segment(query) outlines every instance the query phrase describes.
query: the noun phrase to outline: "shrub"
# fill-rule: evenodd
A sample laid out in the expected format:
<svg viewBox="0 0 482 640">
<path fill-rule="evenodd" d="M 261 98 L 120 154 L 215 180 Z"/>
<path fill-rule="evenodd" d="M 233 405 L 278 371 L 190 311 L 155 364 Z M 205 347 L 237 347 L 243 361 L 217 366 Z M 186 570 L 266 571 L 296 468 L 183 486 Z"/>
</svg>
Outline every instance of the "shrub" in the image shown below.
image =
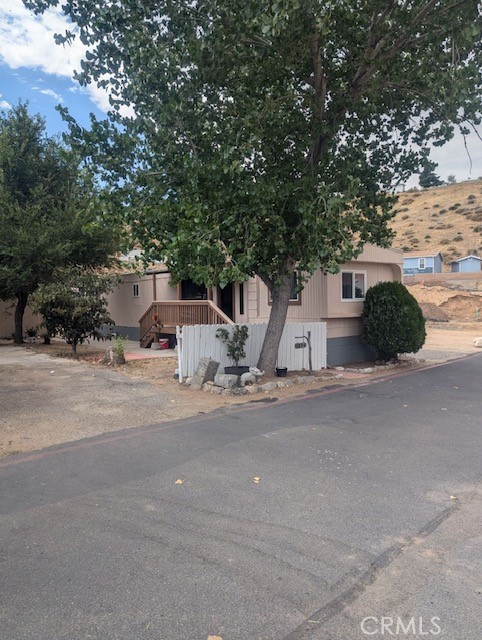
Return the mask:
<svg viewBox="0 0 482 640">
<path fill-rule="evenodd" d="M 410 217 L 408 216 L 410 215 L 407 214 L 403 215 L 401 219 L 404 220 L 408 219 Z"/>
<path fill-rule="evenodd" d="M 223 327 L 217 329 L 216 337 L 226 344 L 227 350 L 227 355 L 237 368 L 240 360 L 246 357 L 245 345 L 249 335 L 249 328 L 245 325 L 235 325 L 231 332 L 227 329 Z"/>
<path fill-rule="evenodd" d="M 453 239 L 454 242 L 458 242 L 463 241 L 463 236 L 461 234 L 457 234 Z"/>
<path fill-rule="evenodd" d="M 416 300 L 408 291 L 404 285 L 398 282 L 381 282 L 367 291 L 363 309 L 362 320 L 363 325 L 362 338 L 365 343 L 374 349 L 381 360 L 388 360 L 397 357 L 399 353 L 411 353 L 416 352 L 423 346 L 426 337 L 425 322 L 422 311 Z"/>
</svg>

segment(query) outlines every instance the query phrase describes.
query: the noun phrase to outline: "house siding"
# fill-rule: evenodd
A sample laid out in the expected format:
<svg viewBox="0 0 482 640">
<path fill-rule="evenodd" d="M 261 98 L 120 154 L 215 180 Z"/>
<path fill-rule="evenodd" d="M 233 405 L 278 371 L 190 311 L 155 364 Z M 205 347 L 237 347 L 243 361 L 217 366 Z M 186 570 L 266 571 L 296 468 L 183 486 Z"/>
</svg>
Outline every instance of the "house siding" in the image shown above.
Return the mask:
<svg viewBox="0 0 482 640">
<path fill-rule="evenodd" d="M 403 272 L 405 275 L 409 275 L 433 273 L 440 273 L 442 270 L 443 259 L 440 253 L 436 256 L 425 256 L 421 255 L 417 256 L 407 256 L 403 258 Z M 425 259 L 425 268 L 421 269 L 419 267 L 419 259 Z"/>
<path fill-rule="evenodd" d="M 451 269 L 452 272 L 466 272 L 464 273 L 473 272 L 477 272 L 481 270 L 482 261 L 475 257 L 469 257 L 453 263 L 452 262 Z"/>
</svg>

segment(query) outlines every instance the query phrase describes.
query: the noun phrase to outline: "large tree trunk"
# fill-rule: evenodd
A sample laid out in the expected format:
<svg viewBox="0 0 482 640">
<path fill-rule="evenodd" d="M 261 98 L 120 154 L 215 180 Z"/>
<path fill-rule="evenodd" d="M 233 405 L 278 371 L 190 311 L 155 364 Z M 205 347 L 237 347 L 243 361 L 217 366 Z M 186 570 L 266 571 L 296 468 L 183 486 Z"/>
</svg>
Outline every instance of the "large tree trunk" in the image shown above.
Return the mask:
<svg viewBox="0 0 482 640">
<path fill-rule="evenodd" d="M 17 305 L 16 305 L 14 318 L 15 322 L 15 326 L 14 341 L 16 344 L 20 344 L 24 342 L 23 337 L 23 318 L 25 310 L 27 303 L 28 295 L 23 293 L 22 293 L 17 296 Z"/>
<path fill-rule="evenodd" d="M 271 289 L 272 305 L 268 325 L 263 344 L 258 363 L 258 368 L 269 376 L 275 373 L 279 345 L 286 320 L 290 297 L 292 280 L 292 272 L 290 271 L 280 276 L 281 281 L 278 285 L 274 284 Z"/>
</svg>

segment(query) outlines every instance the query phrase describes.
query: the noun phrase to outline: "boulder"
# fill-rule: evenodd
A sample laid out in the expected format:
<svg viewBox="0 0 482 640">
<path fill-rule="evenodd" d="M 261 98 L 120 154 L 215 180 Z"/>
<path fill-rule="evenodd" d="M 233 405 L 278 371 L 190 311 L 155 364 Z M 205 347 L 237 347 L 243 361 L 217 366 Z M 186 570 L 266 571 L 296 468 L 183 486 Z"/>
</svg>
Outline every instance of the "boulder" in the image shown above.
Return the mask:
<svg viewBox="0 0 482 640">
<path fill-rule="evenodd" d="M 231 374 L 216 374 L 214 378 L 214 384 L 219 387 L 226 389 L 231 389 L 238 386 L 239 382 L 239 376 Z"/>
<path fill-rule="evenodd" d="M 274 390 L 278 388 L 277 382 L 268 382 L 262 385 L 261 385 L 260 389 L 264 391 L 270 391 Z"/>
<path fill-rule="evenodd" d="M 200 389 L 205 383 L 209 381 L 213 381 L 217 373 L 219 367 L 219 363 L 207 357 L 202 357 L 199 361 L 196 371 L 192 379 L 190 384 L 193 389 Z"/>
</svg>

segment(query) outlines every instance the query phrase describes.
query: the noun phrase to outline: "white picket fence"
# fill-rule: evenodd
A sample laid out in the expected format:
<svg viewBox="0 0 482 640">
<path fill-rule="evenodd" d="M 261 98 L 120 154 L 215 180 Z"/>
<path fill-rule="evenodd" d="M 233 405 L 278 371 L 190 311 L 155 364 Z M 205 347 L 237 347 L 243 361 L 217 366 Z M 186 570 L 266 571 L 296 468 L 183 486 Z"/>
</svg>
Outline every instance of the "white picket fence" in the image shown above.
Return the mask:
<svg viewBox="0 0 482 640">
<path fill-rule="evenodd" d="M 327 367 L 327 342 L 326 323 L 322 322 L 314 323 L 287 323 L 283 332 L 278 352 L 277 367 L 287 367 L 290 371 L 305 370 L 309 369 L 309 348 L 302 336 L 307 336 L 310 331 L 312 366 L 313 370 L 320 370 Z M 220 369 L 233 363 L 229 361 L 226 355 L 226 346 L 216 336 L 216 332 L 219 327 L 229 328 L 225 325 L 196 325 L 177 328 L 179 367 L 182 378 L 191 377 L 194 373 L 200 358 L 209 357 L 220 362 Z M 266 323 L 248 323 L 249 335 L 245 348 L 246 358 L 238 364 L 251 366 L 257 364 L 267 327 Z M 301 342 L 307 345 L 303 348 L 295 348 L 296 343 L 300 346 Z"/>
</svg>

